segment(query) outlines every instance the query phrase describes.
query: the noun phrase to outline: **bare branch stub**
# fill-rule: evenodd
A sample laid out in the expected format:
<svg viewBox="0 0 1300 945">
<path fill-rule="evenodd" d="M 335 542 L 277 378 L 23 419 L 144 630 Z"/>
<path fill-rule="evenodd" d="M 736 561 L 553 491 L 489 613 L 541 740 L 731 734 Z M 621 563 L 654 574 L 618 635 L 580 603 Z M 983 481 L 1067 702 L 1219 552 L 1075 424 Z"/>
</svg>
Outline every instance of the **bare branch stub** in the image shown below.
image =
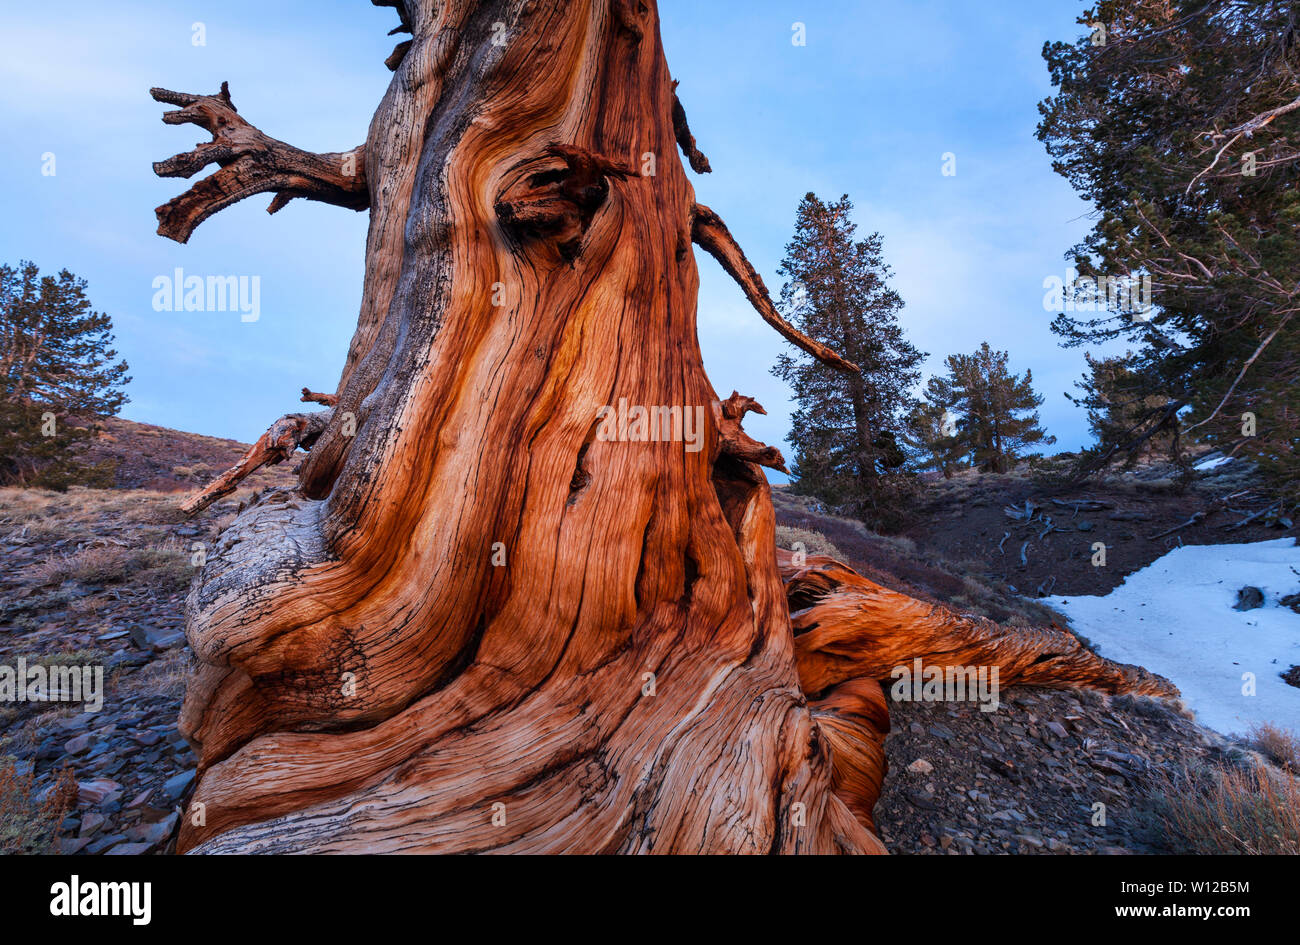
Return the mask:
<svg viewBox="0 0 1300 945">
<path fill-rule="evenodd" d="M 720 433 L 719 453 L 733 456 L 739 459 L 778 470 L 789 475 L 781 451 L 753 439 L 740 427 L 744 414 L 750 411 L 762 414 L 767 413 L 755 399 L 734 392 L 724 401 L 712 401 L 713 417 Z"/>
<path fill-rule="evenodd" d="M 314 402 L 329 407 L 333 407 L 337 405 L 338 401 L 338 395 L 315 392 L 306 387 L 302 387 L 301 402 Z"/>
<path fill-rule="evenodd" d="M 267 211 L 274 214 L 296 196 L 357 210 L 368 209 L 370 201 L 366 178 L 364 145 L 347 152 L 316 154 L 297 149 L 263 133 L 239 116 L 232 100 L 225 81 L 216 95 L 199 95 L 158 88 L 150 89 L 154 100 L 179 107 L 161 116 L 166 124 L 194 123 L 212 134 L 213 140 L 153 165 L 157 176 L 190 178 L 211 163 L 220 168 L 177 197 L 156 209 L 159 234 L 185 244 L 195 228 L 209 216 L 255 193 L 273 192 L 275 196 Z"/>
<path fill-rule="evenodd" d="M 215 479 L 203 489 L 186 499 L 180 507 L 185 514 L 191 515 L 207 507 L 219 499 L 235 491 L 241 481 L 263 466 L 284 462 L 299 446 L 307 450 L 328 424 L 332 410 L 318 412 L 289 414 L 276 421 L 245 454 L 237 464 Z"/>
<path fill-rule="evenodd" d="M 783 318 L 773 304 L 763 281 L 718 215 L 703 204 L 695 204 L 690 228 L 693 241 L 709 252 L 738 283 L 762 318 L 790 342 L 824 363 L 847 373 L 860 373 L 860 368 L 825 345 L 804 334 Z"/>
<path fill-rule="evenodd" d="M 690 167 L 697 173 L 711 173 L 712 169 L 707 157 L 698 149 L 697 142 L 689 126 L 684 108 L 676 92 L 678 82 L 674 81 L 672 85 L 673 89 L 673 102 L 672 117 L 675 137 L 683 153 L 687 157 Z"/>
</svg>

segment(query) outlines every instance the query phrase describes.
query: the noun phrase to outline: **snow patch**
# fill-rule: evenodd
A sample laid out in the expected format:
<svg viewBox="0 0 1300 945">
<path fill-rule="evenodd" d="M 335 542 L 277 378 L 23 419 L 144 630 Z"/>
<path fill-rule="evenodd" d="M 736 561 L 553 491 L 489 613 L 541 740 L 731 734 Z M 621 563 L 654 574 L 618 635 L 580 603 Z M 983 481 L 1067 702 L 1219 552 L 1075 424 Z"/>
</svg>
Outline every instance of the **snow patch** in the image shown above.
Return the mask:
<svg viewBox="0 0 1300 945">
<path fill-rule="evenodd" d="M 1300 663 L 1300 616 L 1279 604 L 1280 597 L 1300 591 L 1300 548 L 1292 537 L 1263 542 L 1179 547 L 1129 577 L 1106 596 L 1056 596 L 1041 601 L 1067 614 L 1074 629 L 1092 642 L 1100 654 L 1114 660 L 1141 665 L 1174 681 L 1201 723 L 1224 734 L 1244 733 L 1255 723 L 1269 722 L 1300 733 L 1300 690 L 1283 682 L 1279 674 Z M 1251 584 L 1264 592 L 1264 607 L 1243 612 L 1233 610 L 1239 588 Z M 1243 695 L 1244 673 L 1255 675 L 1256 695 Z"/>
<path fill-rule="evenodd" d="M 1205 471 L 1214 469 L 1232 461 L 1232 457 L 1228 456 L 1217 456 L 1197 463 L 1192 467 L 1198 471 Z"/>
</svg>

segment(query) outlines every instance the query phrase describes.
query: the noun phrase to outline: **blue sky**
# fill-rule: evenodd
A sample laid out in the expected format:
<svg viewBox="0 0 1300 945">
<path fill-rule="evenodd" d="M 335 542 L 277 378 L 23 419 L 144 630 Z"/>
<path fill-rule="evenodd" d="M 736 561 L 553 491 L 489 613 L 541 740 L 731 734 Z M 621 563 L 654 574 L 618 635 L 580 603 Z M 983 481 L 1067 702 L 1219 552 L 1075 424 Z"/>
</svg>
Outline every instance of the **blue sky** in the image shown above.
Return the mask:
<svg viewBox="0 0 1300 945">
<path fill-rule="evenodd" d="M 46 272 L 66 266 L 89 281 L 94 306 L 113 315 L 120 350 L 133 368 L 126 418 L 250 441 L 296 405 L 301 386 L 333 391 L 355 325 L 363 271 L 365 214 L 299 201 L 270 218 L 265 194 L 208 219 L 184 247 L 156 235 L 153 208 L 186 189 L 186 181 L 155 178 L 150 165 L 208 137 L 194 126 L 164 126 L 149 86 L 211 93 L 226 79 L 240 113 L 272 136 L 309 150 L 344 150 L 360 143 L 390 77 L 382 62 L 392 48 L 395 13 L 358 0 L 195 3 L 65 0 L 59 4 L 10 6 L 0 15 L 0 178 L 0 262 L 31 258 Z M 769 2 L 659 0 L 665 48 L 695 133 L 715 172 L 694 178 L 699 199 L 719 211 L 772 289 L 801 195 L 852 196 L 860 234 L 879 230 L 905 306 L 901 321 L 933 371 L 948 353 L 974 350 L 983 339 L 1010 352 L 1014 370 L 1032 368 L 1046 426 L 1064 450 L 1086 443 L 1086 418 L 1061 395 L 1083 371 L 1082 352 L 1058 348 L 1042 303 L 1044 278 L 1065 275 L 1064 252 L 1086 232 L 1088 208 L 1055 173 L 1034 132 L 1037 102 L 1051 92 L 1040 52 L 1044 40 L 1076 37 L 1081 3 L 1062 0 Z M 701 273 L 699 336 L 710 378 L 724 396 L 734 388 L 760 399 L 770 414 L 746 419 L 749 433 L 788 451 L 789 391 L 767 371 L 783 346 L 712 259 L 697 251 Z M 260 275 L 261 316 L 249 324 L 231 312 L 155 312 L 153 280 L 178 268 L 192 275 Z M 945 151 L 956 155 L 956 176 L 940 173 Z M 791 43 L 795 22 L 806 24 L 806 46 Z M 194 23 L 204 24 L 206 46 L 192 44 Z M 55 175 L 42 175 L 47 152 L 55 157 Z"/>
</svg>

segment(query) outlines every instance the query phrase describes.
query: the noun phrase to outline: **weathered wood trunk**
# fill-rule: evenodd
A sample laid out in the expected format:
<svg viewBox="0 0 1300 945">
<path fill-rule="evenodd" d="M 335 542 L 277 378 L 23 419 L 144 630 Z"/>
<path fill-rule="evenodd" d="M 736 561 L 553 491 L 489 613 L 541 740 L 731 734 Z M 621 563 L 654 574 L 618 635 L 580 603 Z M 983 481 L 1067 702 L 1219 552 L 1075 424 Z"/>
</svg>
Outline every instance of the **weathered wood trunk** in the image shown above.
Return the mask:
<svg viewBox="0 0 1300 945">
<path fill-rule="evenodd" d="M 760 463 L 780 466 L 780 455 L 740 431 L 748 398 L 719 399 L 705 375 L 696 338 L 697 275 L 692 240 L 712 251 L 783 334 L 834 363 L 837 356 L 788 329 L 716 214 L 696 205 L 676 144 L 703 170 L 666 65 L 651 0 L 388 0 L 413 36 L 390 60 L 396 72 L 363 147 L 329 156 L 304 155 L 244 124 L 228 98 L 154 92 L 215 135 L 213 143 L 159 165 L 159 172 L 187 176 L 214 160 L 222 169 L 159 211 L 160 233 L 184 240 L 206 215 L 255 191 L 275 191 L 272 212 L 297 195 L 371 212 L 361 318 L 335 396 L 303 394 L 333 407 L 313 425 L 299 492 L 266 496 L 225 533 L 188 599 L 188 637 L 200 663 L 183 708 L 182 729 L 199 751 L 199 779 L 181 832 L 181 851 L 882 852 L 869 818 L 883 772 L 884 699 L 875 680 L 859 673 L 805 696 L 774 539 L 773 510 Z M 686 424 L 665 441 L 607 436 L 601 408 L 620 405 L 678 409 Z M 281 458 L 297 441 L 270 438 L 252 464 Z"/>
</svg>

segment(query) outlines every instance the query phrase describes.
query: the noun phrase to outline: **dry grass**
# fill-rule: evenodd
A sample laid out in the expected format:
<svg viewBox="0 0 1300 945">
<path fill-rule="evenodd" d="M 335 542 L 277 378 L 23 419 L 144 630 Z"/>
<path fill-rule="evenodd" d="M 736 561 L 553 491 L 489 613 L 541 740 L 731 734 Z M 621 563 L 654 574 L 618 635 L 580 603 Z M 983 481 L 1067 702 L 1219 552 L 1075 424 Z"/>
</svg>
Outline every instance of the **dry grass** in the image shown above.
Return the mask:
<svg viewBox="0 0 1300 945">
<path fill-rule="evenodd" d="M 130 692 L 142 697 L 164 695 L 179 702 L 183 699 L 187 682 L 193 667 L 181 649 L 171 651 L 147 664 L 134 673 L 124 677 L 123 685 L 128 686 Z"/>
<path fill-rule="evenodd" d="M 838 548 L 825 536 L 818 532 L 802 528 L 778 525 L 775 531 L 775 542 L 778 547 L 788 550 L 801 550 L 810 555 L 825 555 L 840 560 L 844 557 Z M 795 549 L 795 543 L 802 544 L 802 549 Z"/>
<path fill-rule="evenodd" d="M 206 463 L 201 462 L 190 465 L 179 465 L 172 467 L 171 471 L 174 476 L 187 479 L 197 476 L 206 476 L 214 472 L 213 467 Z"/>
<path fill-rule="evenodd" d="M 0 536 L 14 536 L 28 540 L 61 537 L 74 537 L 81 533 L 89 534 L 106 519 L 125 524 L 166 524 L 180 521 L 182 517 L 178 510 L 179 498 L 175 495 L 142 490 L 92 489 L 74 486 L 65 494 L 39 489 L 0 488 Z"/>
<path fill-rule="evenodd" d="M 109 544 L 89 547 L 66 555 L 55 555 L 28 569 L 26 578 L 39 586 L 57 585 L 70 580 L 85 584 L 141 583 L 162 592 L 172 592 L 187 585 L 194 573 L 188 552 L 176 546 L 162 546 L 147 548 L 132 548 Z"/>
<path fill-rule="evenodd" d="M 1300 774 L 1300 737 L 1294 733 L 1269 723 L 1263 723 L 1253 727 L 1249 734 L 1249 741 L 1252 746 L 1280 767 L 1294 774 Z"/>
<path fill-rule="evenodd" d="M 93 665 L 101 663 L 105 660 L 108 654 L 99 650 L 91 649 L 69 649 L 59 652 L 39 654 L 27 654 L 23 658 L 28 666 L 40 665 L 47 668 L 55 666 L 76 666 Z"/>
<path fill-rule="evenodd" d="M 1180 851 L 1203 855 L 1295 855 L 1300 854 L 1300 782 L 1290 775 L 1264 765 L 1247 763 L 1243 766 L 1222 768 L 1210 766 L 1184 770 L 1175 778 L 1164 777 L 1160 783 L 1157 815 Z"/>
<path fill-rule="evenodd" d="M 0 855 L 53 853 L 60 825 L 76 798 L 77 788 L 71 768 L 64 768 L 53 788 L 43 798 L 33 792 L 34 778 L 31 773 L 19 775 L 13 758 L 0 758 Z"/>
</svg>

